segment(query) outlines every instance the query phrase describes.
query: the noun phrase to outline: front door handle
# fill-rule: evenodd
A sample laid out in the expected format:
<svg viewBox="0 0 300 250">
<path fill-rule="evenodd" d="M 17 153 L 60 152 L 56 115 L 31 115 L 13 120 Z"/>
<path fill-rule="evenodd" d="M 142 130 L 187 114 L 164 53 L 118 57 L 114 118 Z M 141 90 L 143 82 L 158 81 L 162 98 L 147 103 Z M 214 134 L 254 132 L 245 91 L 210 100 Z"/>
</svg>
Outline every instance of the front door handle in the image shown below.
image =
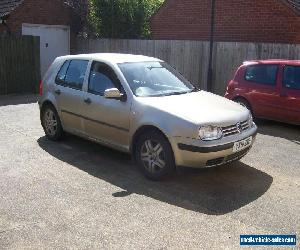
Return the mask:
<svg viewBox="0 0 300 250">
<path fill-rule="evenodd" d="M 58 95 L 62 94 L 61 93 L 61 90 L 57 89 L 56 91 L 55 89 L 55 93 Z"/>
<path fill-rule="evenodd" d="M 287 97 L 287 94 L 285 93 L 280 93 L 280 97 Z"/>
<path fill-rule="evenodd" d="M 91 104 L 92 102 L 90 98 L 86 98 L 85 100 L 84 98 L 84 102 L 87 104 Z"/>
</svg>

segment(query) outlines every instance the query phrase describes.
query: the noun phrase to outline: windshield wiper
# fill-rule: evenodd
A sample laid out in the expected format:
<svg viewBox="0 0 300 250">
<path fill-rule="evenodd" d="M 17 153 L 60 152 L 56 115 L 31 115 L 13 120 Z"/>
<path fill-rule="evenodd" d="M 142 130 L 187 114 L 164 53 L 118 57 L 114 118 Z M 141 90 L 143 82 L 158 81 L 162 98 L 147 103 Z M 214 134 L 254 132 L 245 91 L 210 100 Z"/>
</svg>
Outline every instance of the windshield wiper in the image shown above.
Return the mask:
<svg viewBox="0 0 300 250">
<path fill-rule="evenodd" d="M 149 66 L 151 67 L 147 67 L 149 70 L 156 69 L 164 68 L 161 66 L 155 66 L 157 67 L 153 66 Z"/>
<path fill-rule="evenodd" d="M 176 95 L 180 95 L 184 94 L 191 93 L 191 91 L 185 91 L 181 92 L 174 92 L 163 94 L 163 96 L 169 96 Z"/>
<path fill-rule="evenodd" d="M 195 87 L 194 89 L 186 91 L 180 92 L 174 92 L 165 94 L 165 96 L 178 95 L 186 94 L 194 92 L 197 92 L 201 90 Z"/>
</svg>

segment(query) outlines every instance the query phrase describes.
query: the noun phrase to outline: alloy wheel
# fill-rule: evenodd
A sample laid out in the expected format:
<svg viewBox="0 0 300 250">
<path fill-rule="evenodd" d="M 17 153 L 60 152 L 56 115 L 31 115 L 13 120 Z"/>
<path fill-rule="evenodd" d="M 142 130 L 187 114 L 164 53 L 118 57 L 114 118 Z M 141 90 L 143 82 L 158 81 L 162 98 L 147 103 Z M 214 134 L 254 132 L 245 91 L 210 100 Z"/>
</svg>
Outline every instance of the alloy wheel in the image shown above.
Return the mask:
<svg viewBox="0 0 300 250">
<path fill-rule="evenodd" d="M 141 160 L 144 166 L 149 172 L 154 173 L 160 172 L 166 165 L 165 157 L 163 147 L 160 143 L 153 140 L 146 140 L 142 145 L 140 154 Z"/>
<path fill-rule="evenodd" d="M 47 133 L 51 136 L 55 136 L 58 127 L 56 126 L 58 125 L 56 116 L 52 110 L 50 109 L 49 109 L 45 112 L 44 119 L 44 126 Z"/>
</svg>

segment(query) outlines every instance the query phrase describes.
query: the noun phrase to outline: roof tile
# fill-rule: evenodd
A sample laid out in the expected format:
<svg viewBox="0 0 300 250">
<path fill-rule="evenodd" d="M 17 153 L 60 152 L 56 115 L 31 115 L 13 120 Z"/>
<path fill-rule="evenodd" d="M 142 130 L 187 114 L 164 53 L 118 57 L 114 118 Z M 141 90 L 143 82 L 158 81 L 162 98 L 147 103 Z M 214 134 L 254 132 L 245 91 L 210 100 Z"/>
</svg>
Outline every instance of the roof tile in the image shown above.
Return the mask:
<svg viewBox="0 0 300 250">
<path fill-rule="evenodd" d="M 295 11 L 300 12 L 300 0 L 285 0 Z"/>
<path fill-rule="evenodd" d="M 2 17 L 6 15 L 10 14 L 11 10 L 12 11 L 20 5 L 23 1 L 24 0 L 0 0 L 0 17 Z"/>
</svg>

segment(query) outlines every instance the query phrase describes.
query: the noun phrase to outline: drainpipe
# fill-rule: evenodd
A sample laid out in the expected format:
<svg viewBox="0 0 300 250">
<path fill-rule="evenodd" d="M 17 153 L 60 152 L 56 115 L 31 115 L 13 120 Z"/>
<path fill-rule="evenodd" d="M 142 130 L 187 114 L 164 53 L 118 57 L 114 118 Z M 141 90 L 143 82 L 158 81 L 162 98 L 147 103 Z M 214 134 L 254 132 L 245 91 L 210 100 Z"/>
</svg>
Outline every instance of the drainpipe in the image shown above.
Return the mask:
<svg viewBox="0 0 300 250">
<path fill-rule="evenodd" d="M 211 0 L 211 9 L 210 28 L 210 40 L 209 59 L 207 76 L 207 91 L 212 92 L 213 76 L 213 69 L 212 62 L 213 58 L 214 40 L 215 21 L 215 4 L 216 0 Z"/>
</svg>

